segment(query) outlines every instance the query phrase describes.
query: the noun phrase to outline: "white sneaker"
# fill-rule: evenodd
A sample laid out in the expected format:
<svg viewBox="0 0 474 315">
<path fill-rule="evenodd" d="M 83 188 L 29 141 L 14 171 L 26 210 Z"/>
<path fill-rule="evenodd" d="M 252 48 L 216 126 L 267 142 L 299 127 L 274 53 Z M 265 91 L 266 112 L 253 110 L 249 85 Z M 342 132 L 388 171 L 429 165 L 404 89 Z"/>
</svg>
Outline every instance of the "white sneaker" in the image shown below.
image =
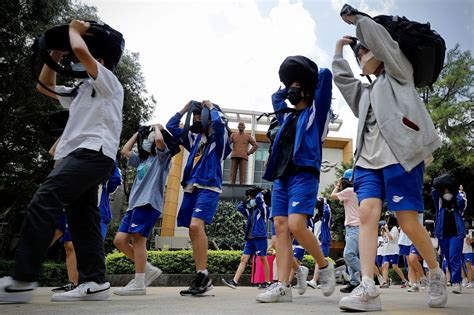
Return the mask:
<svg viewBox="0 0 474 315">
<path fill-rule="evenodd" d="M 463 278 L 461 283 L 462 287 L 466 287 L 468 283 L 469 283 L 467 278 Z"/>
<path fill-rule="evenodd" d="M 462 285 L 459 283 L 455 283 L 453 284 L 453 288 L 452 292 L 456 294 L 461 294 L 462 292 Z"/>
<path fill-rule="evenodd" d="M 276 282 L 278 283 L 273 283 L 266 291 L 257 295 L 256 298 L 257 301 L 266 303 L 283 302 L 292 302 L 292 292 L 290 287 L 286 287 L 280 282 Z"/>
<path fill-rule="evenodd" d="M 329 296 L 334 292 L 336 283 L 334 265 L 333 263 L 328 261 L 328 265 L 326 268 L 318 270 L 321 289 L 324 295 L 325 296 Z"/>
<path fill-rule="evenodd" d="M 146 294 L 146 289 L 145 285 L 141 286 L 133 279 L 133 281 L 131 281 L 124 287 L 116 289 L 113 292 L 114 294 L 122 296 L 147 295 Z"/>
<path fill-rule="evenodd" d="M 317 282 L 313 279 L 309 281 L 306 281 L 307 285 L 308 286 L 312 288 L 313 289 L 317 289 L 318 287 L 318 286 Z"/>
<path fill-rule="evenodd" d="M 411 292 L 419 292 L 420 290 L 420 289 L 417 283 L 415 283 L 406 291 Z"/>
<path fill-rule="evenodd" d="M 343 297 L 339 302 L 339 308 L 343 310 L 354 311 L 380 311 L 382 308 L 378 289 L 376 288 L 375 283 L 368 281 L 362 281 L 359 286 L 352 291 L 349 296 Z"/>
<path fill-rule="evenodd" d="M 384 276 L 378 275 L 377 278 L 379 282 L 379 285 L 383 285 L 385 281 L 383 277 Z"/>
<path fill-rule="evenodd" d="M 307 281 L 309 270 L 308 268 L 304 266 L 300 266 L 297 270 L 295 274 L 296 280 L 297 280 L 297 284 L 296 286 L 298 289 L 298 293 L 299 295 L 303 295 L 306 292 L 307 288 Z"/>
<path fill-rule="evenodd" d="M 429 307 L 435 308 L 439 308 L 444 307 L 447 302 L 447 289 L 446 278 L 443 272 L 442 272 L 440 268 L 438 273 L 434 273 L 429 275 Z"/>
<path fill-rule="evenodd" d="M 51 301 L 61 302 L 64 301 L 81 301 L 85 300 L 90 301 L 107 300 L 110 296 L 110 283 L 108 282 L 101 284 L 92 281 L 90 282 L 85 282 L 79 285 L 73 290 L 67 292 L 52 294 Z"/>
<path fill-rule="evenodd" d="M 474 286 L 472 282 L 468 282 L 468 283 L 466 287 L 467 288 L 474 288 Z"/>
<path fill-rule="evenodd" d="M 145 271 L 145 285 L 146 287 L 150 286 L 152 282 L 156 279 L 162 274 L 162 270 L 159 268 L 147 263 Z"/>
<path fill-rule="evenodd" d="M 25 303 L 29 302 L 32 298 L 32 294 L 33 290 L 37 287 L 37 283 L 35 282 L 28 283 L 22 282 L 17 281 L 8 276 L 0 278 L 0 302 L 17 303 Z"/>
<path fill-rule="evenodd" d="M 424 276 L 420 278 L 419 281 L 420 286 L 419 286 L 422 291 L 426 290 L 429 285 L 429 280 Z"/>
</svg>

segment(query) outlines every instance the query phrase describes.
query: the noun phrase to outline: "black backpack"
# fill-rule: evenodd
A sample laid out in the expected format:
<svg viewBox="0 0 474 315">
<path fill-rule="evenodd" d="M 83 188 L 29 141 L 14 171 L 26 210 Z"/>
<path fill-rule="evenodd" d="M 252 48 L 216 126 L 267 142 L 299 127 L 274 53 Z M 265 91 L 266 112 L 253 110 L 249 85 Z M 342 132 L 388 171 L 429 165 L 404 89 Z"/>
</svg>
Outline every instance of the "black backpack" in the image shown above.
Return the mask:
<svg viewBox="0 0 474 315">
<path fill-rule="evenodd" d="M 385 27 L 393 39 L 399 43 L 400 48 L 411 63 L 413 68 L 414 83 L 416 88 L 431 87 L 437 79 L 443 67 L 444 63 L 446 47 L 444 39 L 435 31 L 431 30 L 429 22 L 424 24 L 409 20 L 405 17 L 384 15 L 380 15 L 373 18 L 373 20 Z"/>
<path fill-rule="evenodd" d="M 405 17 L 384 15 L 380 15 L 371 19 L 385 27 L 393 39 L 398 42 L 400 48 L 412 65 L 413 69 L 414 83 L 416 88 L 430 87 L 437 79 L 444 65 L 445 54 L 446 48 L 444 40 L 436 31 L 432 30 L 429 23 L 424 24 L 409 20 Z M 351 14 L 349 15 L 359 14 L 372 18 L 370 16 L 353 8 L 349 5 L 345 4 L 341 10 L 340 15 Z"/>
</svg>

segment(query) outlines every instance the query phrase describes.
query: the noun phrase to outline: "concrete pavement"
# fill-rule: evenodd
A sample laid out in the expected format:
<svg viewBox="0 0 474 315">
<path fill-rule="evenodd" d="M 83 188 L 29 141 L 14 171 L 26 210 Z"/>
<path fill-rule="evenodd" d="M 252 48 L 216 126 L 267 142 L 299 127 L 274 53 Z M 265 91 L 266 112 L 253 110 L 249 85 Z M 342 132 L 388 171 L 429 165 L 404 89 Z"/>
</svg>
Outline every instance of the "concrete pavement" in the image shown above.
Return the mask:
<svg viewBox="0 0 474 315">
<path fill-rule="evenodd" d="M 255 297 L 260 291 L 253 287 L 240 287 L 235 290 L 220 286 L 209 292 L 209 296 L 201 297 L 181 297 L 178 292 L 183 288 L 175 287 L 148 287 L 146 296 L 125 297 L 112 295 L 109 301 L 71 302 L 50 302 L 51 288 L 41 287 L 35 291 L 33 302 L 26 304 L 0 304 L 0 314 L 133 314 L 273 314 L 345 314 L 337 309 L 337 303 L 343 295 L 338 291 L 342 286 L 338 286 L 335 293 L 328 298 L 324 297 L 320 291 L 309 288 L 305 295 L 299 296 L 296 290 L 293 290 L 293 302 L 265 304 L 256 302 Z M 474 314 L 474 289 L 465 289 L 462 295 L 455 295 L 449 291 L 448 303 L 446 308 L 440 309 L 431 309 L 427 307 L 427 292 L 410 293 L 398 286 L 381 290 L 381 297 L 383 305 L 383 311 L 370 314 L 443 314 L 470 315 Z"/>
</svg>

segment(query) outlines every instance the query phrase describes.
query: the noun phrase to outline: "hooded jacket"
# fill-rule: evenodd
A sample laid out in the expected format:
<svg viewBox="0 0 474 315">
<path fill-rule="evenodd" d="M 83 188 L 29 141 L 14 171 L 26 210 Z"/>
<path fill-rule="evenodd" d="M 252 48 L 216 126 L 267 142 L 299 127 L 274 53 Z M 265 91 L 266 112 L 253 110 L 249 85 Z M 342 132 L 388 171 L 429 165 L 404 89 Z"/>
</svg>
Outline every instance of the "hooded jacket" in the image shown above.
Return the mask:
<svg viewBox="0 0 474 315">
<path fill-rule="evenodd" d="M 237 209 L 247 220 L 245 227 L 245 236 L 250 235 L 250 239 L 255 238 L 267 238 L 267 223 L 269 216 L 269 210 L 268 206 L 264 203 L 263 193 L 258 193 L 255 199 L 257 205 L 253 208 L 249 210 L 246 206 L 246 202 L 242 201 L 239 203 Z M 253 224 L 250 223 L 253 219 Z M 251 231 L 248 230 L 251 228 Z"/>
<path fill-rule="evenodd" d="M 444 218 L 446 210 L 442 205 L 442 197 L 437 189 L 432 189 L 432 196 L 436 212 L 435 229 L 434 233 L 437 239 L 440 240 L 444 238 L 443 232 L 444 224 Z M 453 206 L 454 210 L 454 215 L 457 231 L 456 238 L 463 239 L 465 236 L 465 229 L 464 222 L 462 217 L 467 206 L 467 201 L 464 196 L 458 191 L 455 202 Z"/>
</svg>

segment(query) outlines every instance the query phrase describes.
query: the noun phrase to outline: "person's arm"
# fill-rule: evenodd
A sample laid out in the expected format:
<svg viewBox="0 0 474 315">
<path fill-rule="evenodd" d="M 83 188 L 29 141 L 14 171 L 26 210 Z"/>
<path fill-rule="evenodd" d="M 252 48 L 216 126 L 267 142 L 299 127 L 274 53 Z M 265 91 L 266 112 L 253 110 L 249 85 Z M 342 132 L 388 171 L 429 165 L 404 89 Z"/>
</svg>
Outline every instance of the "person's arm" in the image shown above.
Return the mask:
<svg viewBox="0 0 474 315">
<path fill-rule="evenodd" d="M 392 235 L 391 231 L 388 230 L 388 226 L 386 224 L 384 227 L 385 231 L 385 233 L 387 236 L 389 240 L 393 240 L 394 239 L 394 235 Z"/>
<path fill-rule="evenodd" d="M 333 78 L 332 74 L 330 70 L 326 68 L 321 68 L 319 72 L 318 78 L 319 78 L 317 87 L 315 91 L 316 118 L 316 121 L 319 126 L 324 126 L 328 118 L 328 113 L 330 109 L 332 100 L 332 94 Z M 324 129 L 325 128 L 320 128 L 320 137 Z"/>
<path fill-rule="evenodd" d="M 74 54 L 80 62 L 85 68 L 88 73 L 93 79 L 97 79 L 98 69 L 98 63 L 92 55 L 89 50 L 82 36 L 85 35 L 90 26 L 91 23 L 77 20 L 72 20 L 69 25 L 69 37 L 71 48 Z"/>
<path fill-rule="evenodd" d="M 39 80 L 50 89 L 54 91 L 56 87 L 56 72 L 49 68 L 48 64 L 44 64 L 41 71 L 39 76 Z M 49 91 L 44 88 L 39 84 L 37 84 L 36 88 L 38 92 L 44 95 L 48 96 L 52 98 L 57 99 L 57 95 Z M 61 59 L 64 53 L 59 51 L 53 50 L 50 55 L 54 62 L 59 62 Z"/>
<path fill-rule="evenodd" d="M 249 137 L 249 143 L 250 143 L 252 147 L 251 148 L 247 153 L 248 156 L 256 152 L 259 146 L 255 140 L 250 134 Z"/>
<path fill-rule="evenodd" d="M 336 47 L 336 53 L 332 65 L 332 69 L 334 76 L 334 82 L 341 92 L 342 95 L 356 117 L 359 118 L 359 103 L 363 90 L 368 87 L 368 84 L 362 83 L 359 79 L 355 78 L 350 66 L 347 60 L 343 58 L 343 54 L 342 52 L 343 46 L 348 45 L 353 41 L 346 36 L 337 42 Z"/>
<path fill-rule="evenodd" d="M 460 192 L 459 191 L 456 197 L 457 205 L 459 210 L 461 214 L 462 215 L 463 215 L 465 210 L 466 210 L 467 206 L 467 200 L 464 195 Z"/>
<path fill-rule="evenodd" d="M 341 186 L 341 179 L 339 179 L 334 188 L 330 196 L 330 199 L 335 200 L 339 200 L 338 194 L 340 190 Z"/>
<path fill-rule="evenodd" d="M 166 129 L 170 132 L 174 139 L 179 141 L 184 146 L 186 150 L 190 151 L 193 144 L 194 139 L 191 132 L 188 130 L 188 136 L 181 142 L 180 140 L 183 130 L 180 126 L 180 122 L 183 115 L 187 113 L 191 105 L 191 102 L 188 102 L 181 110 L 171 117 L 166 125 Z"/>
<path fill-rule="evenodd" d="M 275 112 L 288 108 L 287 103 L 286 105 L 285 99 L 287 98 L 288 90 L 287 88 L 279 88 L 272 96 L 272 102 L 273 108 Z M 276 117 L 280 125 L 282 125 L 287 114 L 289 113 L 282 113 L 280 114 L 276 114 Z"/>
<path fill-rule="evenodd" d="M 54 157 L 57 146 L 60 140 L 60 136 L 55 142 L 51 148 L 50 148 L 48 152 L 50 156 Z"/>
<path fill-rule="evenodd" d="M 368 48 L 374 55 L 377 59 L 381 60 L 384 64 L 385 71 L 400 82 L 402 83 L 413 82 L 413 69 L 410 63 L 406 57 L 402 52 L 397 41 L 393 40 L 389 32 L 380 24 L 379 24 L 369 17 L 358 14 L 354 15 L 348 15 L 343 18 L 345 21 L 356 26 L 356 36 L 364 47 Z"/>
<path fill-rule="evenodd" d="M 138 132 L 136 132 L 126 143 L 123 147 L 121 151 L 121 154 L 126 157 L 129 158 L 131 157 L 132 153 L 133 146 L 137 140 L 138 134 Z"/>
<path fill-rule="evenodd" d="M 164 129 L 162 125 L 158 124 L 156 124 L 154 129 L 155 133 L 155 145 L 157 149 L 163 152 L 166 148 L 166 146 L 162 133 L 160 132 Z"/>
<path fill-rule="evenodd" d="M 244 217 L 248 218 L 250 214 L 249 210 L 246 206 L 246 202 L 242 201 L 238 204 L 237 209 Z"/>
<path fill-rule="evenodd" d="M 118 166 L 115 163 L 112 174 L 109 179 L 107 185 L 107 193 L 110 194 L 114 192 L 122 183 L 122 175 L 120 170 Z"/>
</svg>

